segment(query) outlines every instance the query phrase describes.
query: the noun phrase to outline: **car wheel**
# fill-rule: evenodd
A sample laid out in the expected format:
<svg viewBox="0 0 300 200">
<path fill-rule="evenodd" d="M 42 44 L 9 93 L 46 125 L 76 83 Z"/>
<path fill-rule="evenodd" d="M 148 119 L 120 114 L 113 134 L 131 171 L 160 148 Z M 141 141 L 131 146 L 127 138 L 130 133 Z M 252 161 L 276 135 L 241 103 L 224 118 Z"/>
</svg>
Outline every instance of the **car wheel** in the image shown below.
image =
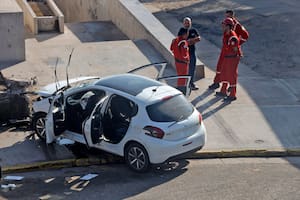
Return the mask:
<svg viewBox="0 0 300 200">
<path fill-rule="evenodd" d="M 39 138 L 43 140 L 46 140 L 46 134 L 45 123 L 45 119 L 47 114 L 45 113 L 38 113 L 34 115 L 32 121 L 32 128 Z"/>
<path fill-rule="evenodd" d="M 144 172 L 148 170 L 150 166 L 149 157 L 147 152 L 143 146 L 137 143 L 132 143 L 128 145 L 125 150 L 125 159 L 126 163 L 129 167 L 131 169 L 134 171 L 139 172 Z"/>
</svg>

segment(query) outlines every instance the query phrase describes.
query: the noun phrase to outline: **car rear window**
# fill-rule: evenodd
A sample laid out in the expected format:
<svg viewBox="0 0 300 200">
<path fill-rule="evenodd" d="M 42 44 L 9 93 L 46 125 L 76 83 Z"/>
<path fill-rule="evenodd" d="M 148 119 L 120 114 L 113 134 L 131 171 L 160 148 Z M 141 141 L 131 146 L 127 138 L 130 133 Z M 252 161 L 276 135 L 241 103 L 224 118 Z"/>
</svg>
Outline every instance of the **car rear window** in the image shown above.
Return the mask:
<svg viewBox="0 0 300 200">
<path fill-rule="evenodd" d="M 182 95 L 177 95 L 172 97 L 171 97 L 154 104 L 150 105 L 146 107 L 147 112 L 151 120 L 157 122 L 167 122 L 180 121 L 185 119 L 193 113 L 193 107 L 191 103 L 187 101 L 187 99 Z"/>
</svg>

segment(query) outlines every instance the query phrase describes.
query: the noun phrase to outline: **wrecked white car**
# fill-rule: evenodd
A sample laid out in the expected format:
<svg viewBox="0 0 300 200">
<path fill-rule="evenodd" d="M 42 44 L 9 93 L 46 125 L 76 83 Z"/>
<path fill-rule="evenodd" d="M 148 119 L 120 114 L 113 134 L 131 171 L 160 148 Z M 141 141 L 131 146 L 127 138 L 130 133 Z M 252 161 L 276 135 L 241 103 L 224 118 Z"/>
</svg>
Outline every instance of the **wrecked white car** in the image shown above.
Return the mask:
<svg viewBox="0 0 300 200">
<path fill-rule="evenodd" d="M 155 80 L 138 75 L 130 74 L 121 74 L 98 79 L 92 79 L 85 78 L 86 83 L 77 86 L 59 90 L 49 99 L 45 100 L 48 105 L 48 109 L 46 119 L 41 117 L 34 123 L 38 124 L 41 120 L 45 125 L 45 132 L 41 132 L 40 136 L 45 138 L 47 143 L 51 143 L 64 138 L 87 145 L 87 146 L 103 150 L 124 157 L 128 166 L 135 171 L 142 172 L 147 170 L 151 164 L 159 164 L 183 154 L 201 149 L 204 145 L 206 140 L 206 132 L 201 115 L 179 90 Z"/>
</svg>

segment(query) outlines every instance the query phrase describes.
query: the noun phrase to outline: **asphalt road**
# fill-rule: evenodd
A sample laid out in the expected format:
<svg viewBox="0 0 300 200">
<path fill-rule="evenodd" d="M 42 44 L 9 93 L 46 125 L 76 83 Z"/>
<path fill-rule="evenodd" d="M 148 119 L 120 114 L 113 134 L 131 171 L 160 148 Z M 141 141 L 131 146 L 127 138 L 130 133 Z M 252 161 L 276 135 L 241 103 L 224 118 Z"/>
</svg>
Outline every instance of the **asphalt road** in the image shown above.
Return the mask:
<svg viewBox="0 0 300 200">
<path fill-rule="evenodd" d="M 95 166 L 84 168 L 67 168 L 59 170 L 34 172 L 19 174 L 8 174 L 11 175 L 20 175 L 25 177 L 22 181 L 6 181 L 2 180 L 2 185 L 13 184 L 17 184 L 15 189 L 6 191 L 2 189 L 0 199 L 107 199 L 170 199 L 174 200 L 191 199 L 223 199 L 221 200 L 248 199 L 272 200 L 276 199 L 285 200 L 298 200 L 300 197 L 300 192 L 299 188 L 300 182 L 300 158 L 293 157 L 287 160 L 276 158 L 262 159 L 264 158 L 232 159 L 190 160 L 183 160 L 179 162 L 164 166 L 160 169 L 154 169 L 145 174 L 137 174 L 128 170 L 126 166 L 122 164 L 117 165 Z M 96 173 L 98 176 L 88 181 L 79 180 L 78 178 L 90 173 Z"/>
</svg>

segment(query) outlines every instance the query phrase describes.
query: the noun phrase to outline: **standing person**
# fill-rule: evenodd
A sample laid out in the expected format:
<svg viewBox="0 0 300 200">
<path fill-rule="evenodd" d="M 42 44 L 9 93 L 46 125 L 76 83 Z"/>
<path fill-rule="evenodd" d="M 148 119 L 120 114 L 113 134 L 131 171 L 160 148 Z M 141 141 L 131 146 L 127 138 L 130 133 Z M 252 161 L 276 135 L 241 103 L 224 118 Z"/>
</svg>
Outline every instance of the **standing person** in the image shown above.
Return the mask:
<svg viewBox="0 0 300 200">
<path fill-rule="evenodd" d="M 177 74 L 178 75 L 188 75 L 190 57 L 189 56 L 189 49 L 187 40 L 188 36 L 188 30 L 184 28 L 181 28 L 178 33 L 176 38 L 172 40 L 171 47 L 170 45 L 170 50 L 172 51 L 174 56 Z M 179 78 L 177 81 L 177 88 L 183 92 L 184 94 L 185 92 L 184 88 L 186 87 L 186 79 L 184 78 Z"/>
<path fill-rule="evenodd" d="M 200 89 L 194 84 L 194 78 L 196 63 L 196 54 L 195 49 L 196 51 L 195 44 L 201 40 L 200 36 L 196 29 L 192 27 L 192 22 L 191 18 L 187 17 L 186 16 L 183 20 L 183 27 L 187 29 L 188 29 L 188 38 L 187 38 L 189 46 L 189 54 L 190 58 L 189 69 L 189 74 L 191 77 L 190 86 L 192 90 L 196 90 Z"/>
<path fill-rule="evenodd" d="M 239 22 L 235 16 L 234 11 L 232 10 L 226 10 L 225 15 L 226 18 L 230 18 L 232 19 L 234 23 L 234 27 L 233 29 L 239 38 L 240 42 L 240 46 L 241 45 L 248 40 L 249 36 L 249 33 L 248 32 L 243 25 Z"/>
<path fill-rule="evenodd" d="M 213 90 L 218 88 L 220 87 L 221 77 L 221 72 L 222 64 L 224 57 L 224 46 L 225 48 L 227 41 L 228 43 L 228 38 L 223 36 L 222 47 L 219 57 L 216 68 L 216 73 L 212 84 L 210 86 L 209 84 L 209 89 Z"/>
<path fill-rule="evenodd" d="M 241 54 L 240 43 L 239 39 L 237 35 L 233 30 L 234 24 L 233 20 L 230 18 L 225 18 L 222 23 L 223 37 L 223 42 L 225 39 L 225 41 L 222 48 L 223 52 L 223 60 L 221 64 L 221 71 L 220 80 L 222 83 L 221 91 L 220 92 L 216 92 L 216 95 L 225 97 L 224 101 L 225 100 L 232 101 L 236 100 L 236 88 L 238 72 L 238 65 L 240 60 Z M 231 93 L 227 96 L 227 90 Z M 229 84 L 229 89 L 228 86 L 228 82 Z"/>
<path fill-rule="evenodd" d="M 233 30 L 237 35 L 239 39 L 241 45 L 247 41 L 249 37 L 249 33 L 248 32 L 245 28 L 236 18 L 233 10 L 226 10 L 225 13 L 225 18 L 230 18 L 232 19 L 234 24 L 233 26 Z M 214 78 L 213 85 L 212 83 L 209 87 L 209 89 L 215 89 L 219 88 L 221 68 L 222 65 L 221 64 L 223 60 L 223 51 L 221 51 L 217 65 L 216 70 L 216 74 Z M 241 57 L 243 55 L 242 51 L 240 49 L 241 53 Z M 223 40 L 223 44 L 224 46 L 224 42 Z"/>
</svg>

